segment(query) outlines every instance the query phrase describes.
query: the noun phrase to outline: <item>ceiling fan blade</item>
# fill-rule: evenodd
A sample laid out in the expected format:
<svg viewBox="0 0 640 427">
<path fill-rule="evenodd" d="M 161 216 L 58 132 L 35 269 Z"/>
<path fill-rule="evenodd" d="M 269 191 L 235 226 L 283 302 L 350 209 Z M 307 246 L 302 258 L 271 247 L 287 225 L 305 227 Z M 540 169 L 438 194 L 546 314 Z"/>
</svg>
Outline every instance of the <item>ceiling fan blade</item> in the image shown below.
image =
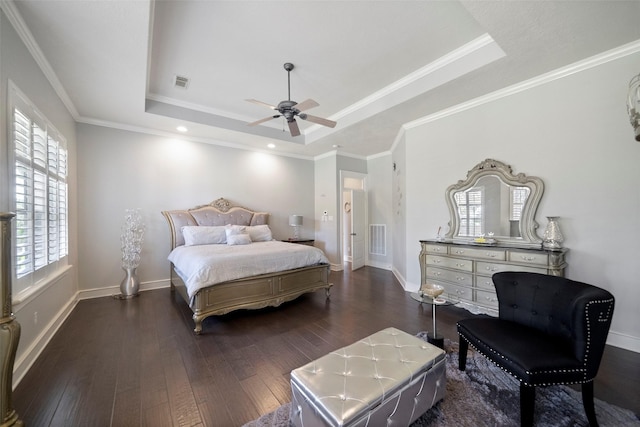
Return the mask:
<svg viewBox="0 0 640 427">
<path fill-rule="evenodd" d="M 302 111 L 303 111 L 319 106 L 319 104 L 315 101 L 311 99 L 308 99 L 294 106 L 297 110 Z"/>
<path fill-rule="evenodd" d="M 318 124 L 328 127 L 333 128 L 336 126 L 337 122 L 323 118 L 306 114 L 302 114 L 298 116 L 305 120 Z"/>
<path fill-rule="evenodd" d="M 248 125 L 246 126 L 254 126 L 270 120 L 280 117 L 280 115 L 276 115 L 268 117 L 246 124 Z"/>
<path fill-rule="evenodd" d="M 288 123 L 291 136 L 296 136 L 300 135 L 300 131 L 297 123 L 294 118 L 293 120 L 289 121 Z"/>
<path fill-rule="evenodd" d="M 276 108 L 276 106 L 260 101 L 253 99 L 246 99 L 247 102 L 249 102 L 262 106 L 275 110 Z"/>
</svg>

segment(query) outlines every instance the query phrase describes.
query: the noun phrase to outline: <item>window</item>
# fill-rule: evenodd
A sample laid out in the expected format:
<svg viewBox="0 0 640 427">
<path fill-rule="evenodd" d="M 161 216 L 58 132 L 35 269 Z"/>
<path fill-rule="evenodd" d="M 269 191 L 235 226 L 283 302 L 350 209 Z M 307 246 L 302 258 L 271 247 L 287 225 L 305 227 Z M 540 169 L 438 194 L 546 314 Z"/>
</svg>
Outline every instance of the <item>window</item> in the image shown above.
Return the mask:
<svg viewBox="0 0 640 427">
<path fill-rule="evenodd" d="M 479 236 L 484 233 L 483 228 L 483 214 L 482 210 L 483 192 L 483 188 L 474 188 L 473 190 L 455 193 L 454 197 L 459 210 L 460 226 L 458 235 L 463 236 Z"/>
<path fill-rule="evenodd" d="M 16 88 L 12 86 L 11 109 L 13 158 L 14 170 L 14 210 L 16 214 L 14 226 L 13 252 L 15 267 L 16 290 L 20 291 L 46 277 L 59 266 L 59 261 L 68 255 L 67 151 L 64 140 L 46 120 Z"/>
<path fill-rule="evenodd" d="M 525 203 L 530 192 L 530 189 L 527 187 L 511 187 L 511 221 L 519 221 L 521 218 L 522 211 Z"/>
</svg>

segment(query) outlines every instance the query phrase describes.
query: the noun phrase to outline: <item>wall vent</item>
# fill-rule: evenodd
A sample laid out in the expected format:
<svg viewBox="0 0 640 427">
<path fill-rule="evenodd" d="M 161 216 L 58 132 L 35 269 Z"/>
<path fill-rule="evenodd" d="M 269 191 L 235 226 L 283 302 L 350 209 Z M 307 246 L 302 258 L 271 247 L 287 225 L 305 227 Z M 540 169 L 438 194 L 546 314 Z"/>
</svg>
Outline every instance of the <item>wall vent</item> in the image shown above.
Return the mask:
<svg viewBox="0 0 640 427">
<path fill-rule="evenodd" d="M 375 255 L 386 256 L 386 224 L 370 224 L 369 229 L 369 253 Z"/>
<path fill-rule="evenodd" d="M 175 87 L 184 89 L 188 89 L 187 88 L 189 84 L 189 78 L 184 76 L 176 75 L 174 77 L 174 83 Z"/>
</svg>

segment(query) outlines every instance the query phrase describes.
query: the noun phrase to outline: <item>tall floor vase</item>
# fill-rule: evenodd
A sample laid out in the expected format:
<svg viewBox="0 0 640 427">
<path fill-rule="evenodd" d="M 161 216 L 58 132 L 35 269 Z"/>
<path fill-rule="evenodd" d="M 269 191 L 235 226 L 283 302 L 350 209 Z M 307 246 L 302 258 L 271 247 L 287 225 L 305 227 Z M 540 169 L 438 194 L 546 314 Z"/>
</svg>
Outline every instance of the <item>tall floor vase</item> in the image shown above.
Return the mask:
<svg viewBox="0 0 640 427">
<path fill-rule="evenodd" d="M 13 408 L 12 399 L 13 368 L 21 330 L 20 326 L 12 312 L 11 283 L 12 278 L 11 269 L 11 221 L 15 214 L 11 213 L 0 213 L 0 225 L 1 229 L 0 252 L 1 285 L 0 296 L 1 313 L 0 324 L 0 426 L 4 427 L 24 425 Z"/>
<path fill-rule="evenodd" d="M 136 268 L 128 268 L 122 267 L 125 272 L 125 277 L 120 285 L 120 295 L 115 296 L 120 299 L 127 299 L 132 298 L 138 296 L 140 282 L 137 273 Z"/>
</svg>

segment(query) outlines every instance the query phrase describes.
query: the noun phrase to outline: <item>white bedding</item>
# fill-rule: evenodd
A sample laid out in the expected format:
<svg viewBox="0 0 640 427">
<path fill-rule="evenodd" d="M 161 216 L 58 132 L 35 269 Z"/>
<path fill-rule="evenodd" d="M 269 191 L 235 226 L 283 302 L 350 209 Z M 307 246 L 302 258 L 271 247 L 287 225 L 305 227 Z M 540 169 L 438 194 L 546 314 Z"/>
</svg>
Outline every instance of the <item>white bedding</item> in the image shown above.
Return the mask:
<svg viewBox="0 0 640 427">
<path fill-rule="evenodd" d="M 176 247 L 169 255 L 168 260 L 173 263 L 178 273 L 185 283 L 189 297 L 193 298 L 199 289 L 215 284 L 242 278 L 320 264 L 330 263 L 322 250 L 311 246 L 275 241 L 256 242 L 246 245 L 234 245 L 218 244 Z"/>
</svg>

